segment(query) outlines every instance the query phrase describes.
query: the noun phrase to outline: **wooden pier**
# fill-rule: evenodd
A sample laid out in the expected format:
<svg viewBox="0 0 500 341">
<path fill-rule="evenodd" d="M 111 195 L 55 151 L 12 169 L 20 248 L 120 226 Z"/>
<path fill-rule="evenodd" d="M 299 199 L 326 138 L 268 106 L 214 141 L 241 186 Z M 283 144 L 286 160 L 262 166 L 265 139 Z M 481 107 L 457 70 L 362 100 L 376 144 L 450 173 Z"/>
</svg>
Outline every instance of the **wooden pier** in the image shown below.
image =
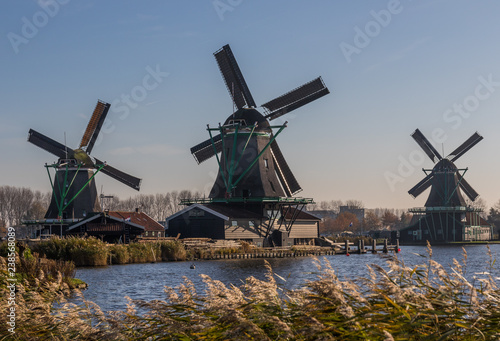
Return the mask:
<svg viewBox="0 0 500 341">
<path fill-rule="evenodd" d="M 306 247 L 295 246 L 293 250 L 289 248 L 272 248 L 257 250 L 252 252 L 242 253 L 208 254 L 202 255 L 200 259 L 210 260 L 211 259 L 240 259 L 263 258 L 284 258 L 303 257 L 314 256 L 337 255 L 342 255 L 374 253 L 398 253 L 400 249 L 398 240 L 395 245 L 389 245 L 386 238 L 383 243 L 379 245 L 377 243 L 374 239 L 371 246 L 364 245 L 364 241 L 361 240 L 355 245 L 351 242 L 346 241 L 341 243 L 333 243 L 332 247 Z"/>
</svg>

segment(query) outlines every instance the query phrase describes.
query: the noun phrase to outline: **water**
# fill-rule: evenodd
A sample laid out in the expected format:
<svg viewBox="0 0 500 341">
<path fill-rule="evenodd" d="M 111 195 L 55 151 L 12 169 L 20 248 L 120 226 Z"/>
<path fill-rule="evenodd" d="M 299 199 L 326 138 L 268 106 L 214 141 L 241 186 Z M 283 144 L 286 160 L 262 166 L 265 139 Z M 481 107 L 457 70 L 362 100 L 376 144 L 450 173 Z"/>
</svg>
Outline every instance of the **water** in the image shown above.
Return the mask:
<svg viewBox="0 0 500 341">
<path fill-rule="evenodd" d="M 196 261 L 196 269 L 190 269 L 191 262 L 175 262 L 117 265 L 98 268 L 79 268 L 76 273 L 76 277 L 88 283 L 89 287 L 83 293 L 85 298 L 98 304 L 104 311 L 117 310 L 125 310 L 127 302 L 125 296 L 135 299 L 148 300 L 165 299 L 164 286 L 176 287 L 183 282 L 183 277 L 190 279 L 195 285 L 198 292 L 202 293 L 205 287 L 199 275 L 205 274 L 228 285 L 233 284 L 237 286 L 241 285 L 246 278 L 252 276 L 264 280 L 266 271 L 263 259 L 235 259 L 228 260 Z M 314 280 L 317 276 L 317 269 L 314 265 L 312 256 L 298 258 L 276 258 L 268 259 L 275 273 L 285 278 L 286 282 L 277 279 L 278 283 L 289 289 L 298 288 L 305 285 L 308 280 Z M 352 279 L 367 275 L 366 265 L 375 264 L 385 267 L 389 254 L 352 254 L 348 257 L 344 255 L 323 256 L 319 258 L 322 263 L 326 257 L 341 280 Z M 466 277 L 470 278 L 478 273 L 489 271 L 488 266 L 489 259 L 485 245 L 469 245 L 465 247 L 468 255 Z M 434 246 L 432 258 L 448 269 L 453 263 L 453 258 L 462 261 L 462 246 Z M 402 246 L 402 252 L 397 255 L 406 265 L 411 267 L 425 263 L 426 259 L 416 254 L 427 255 L 427 249 L 423 246 Z M 490 245 L 494 260 L 500 257 L 500 244 Z M 500 277 L 500 267 L 496 263 L 494 277 Z"/>
</svg>

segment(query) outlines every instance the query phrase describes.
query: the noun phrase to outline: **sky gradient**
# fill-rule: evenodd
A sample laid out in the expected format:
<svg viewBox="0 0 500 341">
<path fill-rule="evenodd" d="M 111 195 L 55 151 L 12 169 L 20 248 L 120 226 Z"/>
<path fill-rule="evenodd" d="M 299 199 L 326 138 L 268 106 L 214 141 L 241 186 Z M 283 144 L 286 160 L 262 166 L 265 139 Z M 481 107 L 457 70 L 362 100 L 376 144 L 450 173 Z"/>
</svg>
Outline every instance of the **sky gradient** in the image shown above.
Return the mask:
<svg viewBox="0 0 500 341">
<path fill-rule="evenodd" d="M 147 1 L 7 0 L 2 2 L 0 14 L 0 92 L 2 107 L 0 114 L 0 158 L 3 162 L 0 185 L 24 186 L 47 192 L 51 187 L 43 165 L 56 160 L 52 155 L 27 142 L 28 130 L 32 128 L 60 142 L 76 149 L 98 98 L 112 104 L 104 127 L 92 155 L 121 170 L 144 179 L 140 193 L 150 194 L 186 189 L 209 192 L 218 169 L 214 158 L 198 166 L 188 149 L 209 137 L 205 125 L 215 126 L 232 113 L 232 104 L 212 53 L 226 44 L 230 45 L 257 104 L 261 104 L 321 75 L 332 93 L 283 117 L 289 123 L 278 139 L 283 154 L 303 189 L 299 196 L 323 200 L 361 200 L 367 208 L 384 207 L 405 208 L 423 206 L 429 191 L 414 199 L 406 192 L 425 176 L 421 168 L 432 168 L 432 163 L 409 135 L 417 128 L 446 156 L 477 130 L 485 139 L 455 162 L 459 168 L 468 168 L 465 178 L 490 206 L 500 199 L 500 184 L 498 180 L 500 135 L 500 85 L 499 2 L 454 0 L 422 1 L 335 1 L 261 0 Z M 102 174 L 96 177 L 98 189 L 124 199 L 138 193 Z"/>
</svg>

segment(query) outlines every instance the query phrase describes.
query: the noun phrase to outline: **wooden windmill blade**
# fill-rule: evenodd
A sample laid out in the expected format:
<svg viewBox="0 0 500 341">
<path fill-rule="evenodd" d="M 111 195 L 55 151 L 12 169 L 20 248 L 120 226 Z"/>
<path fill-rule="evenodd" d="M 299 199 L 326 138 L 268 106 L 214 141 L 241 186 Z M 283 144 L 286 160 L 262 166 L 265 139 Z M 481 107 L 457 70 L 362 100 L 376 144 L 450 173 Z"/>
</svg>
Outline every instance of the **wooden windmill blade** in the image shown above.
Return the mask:
<svg viewBox="0 0 500 341">
<path fill-rule="evenodd" d="M 96 164 L 106 164 L 101 170 L 101 172 L 109 176 L 138 191 L 140 191 L 141 179 L 134 176 L 128 174 L 108 165 L 96 158 Z"/>
<path fill-rule="evenodd" d="M 411 189 L 407 192 L 415 198 L 418 196 L 428 188 L 430 187 L 432 183 L 432 179 L 434 175 L 433 173 L 430 173 L 422 180 L 418 183 Z"/>
<path fill-rule="evenodd" d="M 33 144 L 45 150 L 59 158 L 63 159 L 67 157 L 72 158 L 74 154 L 74 150 L 65 146 L 62 144 L 30 128 L 29 132 L 28 141 Z"/>
<path fill-rule="evenodd" d="M 229 45 L 225 45 L 219 50 L 214 53 L 217 62 L 227 88 L 234 102 L 238 109 L 245 107 L 256 107 L 255 103 L 240 69 L 233 54 Z"/>
<path fill-rule="evenodd" d="M 476 132 L 468 139 L 461 145 L 452 152 L 448 157 L 452 162 L 453 162 L 463 155 L 475 145 L 483 139 L 483 137 Z"/>
<path fill-rule="evenodd" d="M 435 163 L 443 158 L 442 157 L 439 153 L 434 147 L 421 132 L 419 129 L 416 129 L 414 133 L 410 134 L 413 138 L 420 146 L 423 150 L 434 163 Z"/>
<path fill-rule="evenodd" d="M 216 152 L 219 153 L 222 151 L 222 139 L 220 133 L 211 139 L 209 139 L 191 148 L 191 152 L 198 164 L 199 164 L 209 159 L 215 155 L 214 148 L 212 145 L 212 140 L 215 145 Z"/>
<path fill-rule="evenodd" d="M 102 126 L 104 122 L 110 107 L 110 104 L 98 100 L 96 106 L 87 126 L 86 130 L 83 136 L 80 144 L 80 148 L 86 147 L 87 154 L 90 154 L 96 141 Z"/>
<path fill-rule="evenodd" d="M 290 197 L 298 192 L 302 190 L 286 161 L 275 139 L 270 145 L 271 151 L 276 168 L 276 172 L 284 190 L 288 197 Z"/>
<path fill-rule="evenodd" d="M 460 182 L 460 187 L 470 200 L 475 201 L 475 200 L 479 195 L 465 179 L 462 179 Z"/>
<path fill-rule="evenodd" d="M 270 120 L 273 120 L 283 115 L 301 107 L 330 93 L 320 76 L 315 79 L 268 102 L 267 102 L 261 106 L 265 108 L 271 113 L 264 116 Z"/>
</svg>

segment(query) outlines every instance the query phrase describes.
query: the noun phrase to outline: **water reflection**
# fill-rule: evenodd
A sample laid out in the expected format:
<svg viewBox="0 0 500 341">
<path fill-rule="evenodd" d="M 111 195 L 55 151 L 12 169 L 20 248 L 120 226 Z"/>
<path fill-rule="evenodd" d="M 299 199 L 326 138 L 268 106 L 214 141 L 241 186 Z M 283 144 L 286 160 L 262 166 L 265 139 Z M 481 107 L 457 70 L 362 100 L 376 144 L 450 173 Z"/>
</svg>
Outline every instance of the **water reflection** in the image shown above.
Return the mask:
<svg viewBox="0 0 500 341">
<path fill-rule="evenodd" d="M 149 300 L 166 298 L 163 290 L 164 286 L 175 287 L 182 283 L 184 277 L 190 279 L 194 284 L 198 292 L 203 292 L 205 287 L 199 275 L 204 274 L 227 285 L 232 284 L 238 286 L 242 284 L 246 278 L 253 276 L 259 279 L 265 279 L 266 270 L 263 259 L 236 259 L 232 260 L 195 261 L 196 269 L 190 269 L 191 262 L 177 262 L 116 265 L 100 268 L 81 268 L 77 270 L 76 276 L 89 284 L 89 288 L 83 292 L 86 299 L 95 302 L 105 311 L 125 309 L 127 302 L 125 295 L 135 299 Z M 285 278 L 286 282 L 277 279 L 278 283 L 289 289 L 297 288 L 305 285 L 308 280 L 314 280 L 318 274 L 312 257 L 301 257 L 299 258 L 276 258 L 268 260 L 275 273 Z M 383 254 L 351 254 L 350 256 L 340 255 L 320 257 L 319 262 L 324 263 L 327 259 L 341 280 L 349 280 L 368 275 L 366 265 L 375 264 L 386 267 L 386 261 L 392 256 Z M 489 271 L 487 264 L 489 259 L 485 245 L 470 245 L 465 247 L 468 254 L 466 277 L 470 279 L 477 273 Z M 462 248 L 455 246 L 437 246 L 433 248 L 433 259 L 449 269 L 453 262 L 453 258 L 462 261 Z M 417 246 L 407 246 L 396 256 L 404 261 L 406 265 L 412 267 L 427 262 L 426 258 L 422 258 L 418 254 L 427 255 L 426 247 Z M 500 257 L 500 245 L 490 245 L 494 259 Z M 497 265 L 493 276 L 500 277 L 500 273 Z"/>
</svg>

